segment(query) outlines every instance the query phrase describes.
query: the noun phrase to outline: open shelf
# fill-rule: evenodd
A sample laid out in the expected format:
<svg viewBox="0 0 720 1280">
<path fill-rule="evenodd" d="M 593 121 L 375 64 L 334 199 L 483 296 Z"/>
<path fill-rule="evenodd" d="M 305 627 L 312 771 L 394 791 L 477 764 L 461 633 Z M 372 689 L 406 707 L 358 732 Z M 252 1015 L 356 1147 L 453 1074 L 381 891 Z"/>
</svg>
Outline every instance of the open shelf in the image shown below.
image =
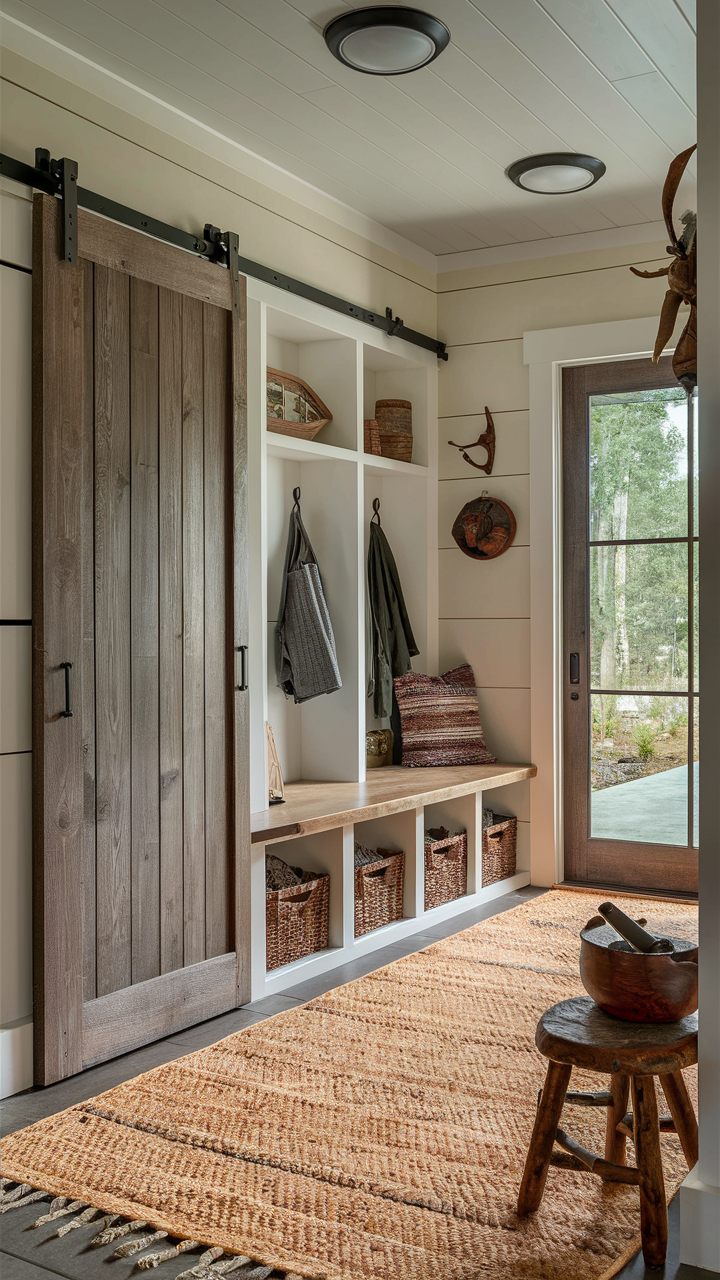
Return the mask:
<svg viewBox="0 0 720 1280">
<path fill-rule="evenodd" d="M 409 463 L 395 459 L 366 453 L 362 456 L 366 476 L 375 476 L 382 477 L 387 473 L 391 473 L 416 478 L 420 480 L 427 479 L 430 473 L 428 467 L 413 462 Z"/>
<path fill-rule="evenodd" d="M 353 461 L 355 456 L 350 450 L 340 447 L 324 443 L 318 440 L 309 441 L 287 436 L 267 430 L 266 448 L 268 457 L 275 457 L 290 461 Z"/>
<path fill-rule="evenodd" d="M 359 513 L 357 465 L 344 459 L 308 457 L 301 461 L 269 453 L 266 462 L 266 542 L 267 620 L 266 653 L 267 682 L 265 718 L 272 726 L 284 778 L 290 782 L 302 777 L 338 780 L 358 777 L 361 764 L 359 726 L 360 688 L 360 569 L 357 536 Z M 300 488 L 302 517 L 320 566 L 325 596 L 332 623 L 343 688 L 298 705 L 276 686 L 275 634 L 281 598 L 290 513 L 295 488 Z"/>
<path fill-rule="evenodd" d="M 524 833 L 519 843 L 519 874 L 497 885 L 479 889 L 482 793 L 522 784 L 536 772 L 529 766 L 504 765 L 416 770 L 388 767 L 366 773 L 365 734 L 377 724 L 367 692 L 366 659 L 367 554 L 373 498 L 379 498 L 381 523 L 395 557 L 419 653 L 414 669 L 437 673 L 437 361 L 435 355 L 380 332 L 259 281 L 248 280 L 248 432 L 250 547 L 249 713 L 252 826 L 250 930 L 252 995 L 256 999 L 311 977 L 529 882 Z M 336 642 L 342 689 L 297 705 L 276 687 L 275 639 L 293 490 L 300 487 L 302 516 L 318 562 Z M 329 948 L 267 973 L 265 929 L 265 848 L 293 865 L 330 875 Z M 374 848 L 402 849 L 405 855 L 403 918 L 356 938 L 354 932 L 354 839 Z M 468 896 L 426 912 L 424 908 L 424 832 L 426 827 L 455 821 L 469 829 Z M 332 420 L 310 441 L 267 431 L 266 386 L 268 365 L 304 379 L 332 412 Z M 411 400 L 413 411 L 413 455 L 410 463 L 364 453 L 363 418 L 374 416 L 376 399 Z M 286 803 L 268 809 L 266 722 L 272 726 L 286 784 Z"/>
<path fill-rule="evenodd" d="M 387 350 L 366 342 L 363 345 L 363 418 L 374 418 L 376 401 L 380 399 L 402 399 L 412 402 L 413 434 L 413 449 L 411 464 L 427 468 L 431 455 L 430 424 L 430 401 L 427 366 L 423 361 L 408 354 L 402 354 L 395 348 Z"/>
<path fill-rule="evenodd" d="M 314 390 L 330 411 L 332 418 L 315 438 L 320 443 L 357 451 L 359 443 L 358 404 L 358 362 L 356 342 L 318 323 L 289 314 L 283 310 L 267 307 L 266 312 L 266 365 L 284 372 L 299 376 Z"/>
</svg>

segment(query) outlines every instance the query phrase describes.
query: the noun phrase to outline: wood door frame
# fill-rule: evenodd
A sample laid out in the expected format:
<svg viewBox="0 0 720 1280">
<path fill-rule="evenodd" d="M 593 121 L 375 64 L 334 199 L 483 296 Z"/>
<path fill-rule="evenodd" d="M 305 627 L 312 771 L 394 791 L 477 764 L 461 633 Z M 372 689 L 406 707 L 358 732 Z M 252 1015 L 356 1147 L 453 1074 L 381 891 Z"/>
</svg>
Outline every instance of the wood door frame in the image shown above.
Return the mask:
<svg viewBox="0 0 720 1280">
<path fill-rule="evenodd" d="M 657 330 L 657 314 L 640 318 L 528 331 L 523 334 L 523 361 L 529 372 L 530 468 L 532 479 L 530 511 L 530 590 L 531 646 L 530 711 L 531 755 L 539 774 L 530 787 L 530 810 L 531 874 L 533 883 L 548 886 L 564 880 L 563 824 L 562 571 L 562 411 L 561 399 L 562 369 L 568 366 L 647 356 L 653 351 Z"/>
<path fill-rule="evenodd" d="M 604 839 L 590 836 L 589 776 L 590 770 L 590 674 L 587 661 L 590 626 L 589 569 L 587 543 L 589 496 L 589 456 L 588 401 L 591 394 L 677 387 L 670 357 L 665 355 L 656 366 L 647 358 L 568 366 L 562 370 L 563 579 L 563 669 L 561 681 L 563 708 L 563 745 L 565 758 L 583 762 L 583 768 L 563 771 L 565 877 L 574 882 L 673 892 L 697 893 L 698 853 L 683 846 Z M 570 684 L 568 655 L 573 651 L 580 654 L 579 685 Z"/>
<path fill-rule="evenodd" d="M 250 848 L 247 693 L 235 693 L 231 708 L 233 749 L 230 765 L 235 832 L 232 917 L 235 950 L 85 1003 L 83 999 L 83 838 L 84 806 L 82 769 L 84 688 L 82 663 L 83 523 L 81 484 L 62 483 L 62 478 L 83 473 L 89 394 L 84 359 L 84 292 L 87 260 L 214 305 L 232 313 L 232 432 L 229 477 L 234 549 L 227 566 L 233 602 L 234 634 L 228 629 L 227 678 L 234 676 L 233 649 L 248 642 L 246 292 L 244 277 L 235 284 L 231 272 L 81 209 L 78 213 L 78 265 L 61 261 L 61 206 L 55 198 L 36 193 L 33 203 L 33 904 L 35 1082 L 43 1085 L 250 1000 Z M 74 715 L 64 718 L 63 662 L 72 661 Z M 46 761 L 50 737 L 62 766 L 49 778 Z M 148 1002 L 148 984 L 154 983 L 152 1007 Z"/>
</svg>

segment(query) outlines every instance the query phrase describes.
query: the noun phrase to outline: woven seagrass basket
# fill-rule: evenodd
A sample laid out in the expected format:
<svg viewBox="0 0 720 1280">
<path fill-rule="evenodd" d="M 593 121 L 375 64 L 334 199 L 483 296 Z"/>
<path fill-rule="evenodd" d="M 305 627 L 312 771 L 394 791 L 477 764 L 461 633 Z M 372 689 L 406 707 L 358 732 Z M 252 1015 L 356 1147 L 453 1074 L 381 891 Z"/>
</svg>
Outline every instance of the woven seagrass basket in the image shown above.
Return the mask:
<svg viewBox="0 0 720 1280">
<path fill-rule="evenodd" d="M 467 832 L 461 832 L 440 840 L 433 840 L 431 834 L 426 831 L 424 848 L 425 874 L 425 887 L 424 904 L 426 910 L 455 900 L 467 894 Z"/>
<path fill-rule="evenodd" d="M 482 838 L 482 886 L 490 885 L 514 875 L 516 870 L 517 822 L 516 817 L 506 817 L 502 815 L 494 814 L 494 824 L 483 829 Z"/>
<path fill-rule="evenodd" d="M 318 951 L 327 949 L 329 945 L 329 875 L 317 875 L 298 868 L 292 868 L 304 878 L 301 884 L 283 889 L 266 891 L 266 969 L 270 971 Z"/>
<path fill-rule="evenodd" d="M 355 868 L 355 936 L 357 937 L 395 921 L 403 918 L 404 852 L 378 849 L 378 861 Z"/>
</svg>

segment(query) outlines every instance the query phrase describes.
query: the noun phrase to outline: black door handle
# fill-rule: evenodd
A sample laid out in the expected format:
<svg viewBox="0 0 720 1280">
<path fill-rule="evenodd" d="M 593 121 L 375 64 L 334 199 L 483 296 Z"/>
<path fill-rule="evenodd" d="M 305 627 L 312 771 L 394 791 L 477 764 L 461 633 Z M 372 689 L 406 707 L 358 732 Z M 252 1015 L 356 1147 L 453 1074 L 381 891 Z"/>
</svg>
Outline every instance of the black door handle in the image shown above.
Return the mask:
<svg viewBox="0 0 720 1280">
<path fill-rule="evenodd" d="M 580 683 L 580 654 L 576 652 L 570 654 L 570 683 L 576 685 Z"/>
<path fill-rule="evenodd" d="M 241 655 L 241 666 L 240 683 L 235 685 L 236 691 L 247 691 L 248 687 L 247 680 L 247 655 L 248 645 L 241 645 L 236 647 L 236 651 Z"/>
<path fill-rule="evenodd" d="M 71 693 L 70 674 L 73 664 L 70 662 L 64 662 L 60 664 L 60 669 L 63 669 L 65 674 L 65 709 L 60 713 L 62 717 L 72 717 L 73 713 L 71 703 Z"/>
</svg>

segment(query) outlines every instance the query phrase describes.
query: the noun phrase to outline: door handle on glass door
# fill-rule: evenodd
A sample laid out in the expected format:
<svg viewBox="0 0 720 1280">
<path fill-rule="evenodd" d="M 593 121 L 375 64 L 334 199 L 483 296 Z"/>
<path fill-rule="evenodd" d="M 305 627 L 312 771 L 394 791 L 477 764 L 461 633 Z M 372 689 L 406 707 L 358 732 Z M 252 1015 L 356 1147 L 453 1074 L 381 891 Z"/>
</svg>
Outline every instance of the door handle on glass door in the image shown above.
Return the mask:
<svg viewBox="0 0 720 1280">
<path fill-rule="evenodd" d="M 247 645 L 241 645 L 236 647 L 236 652 L 240 654 L 241 662 L 240 682 L 235 685 L 236 691 L 247 691 L 248 687 L 247 680 Z"/>
<path fill-rule="evenodd" d="M 570 654 L 570 683 L 576 685 L 580 683 L 580 668 L 579 653 L 575 652 Z"/>
</svg>

